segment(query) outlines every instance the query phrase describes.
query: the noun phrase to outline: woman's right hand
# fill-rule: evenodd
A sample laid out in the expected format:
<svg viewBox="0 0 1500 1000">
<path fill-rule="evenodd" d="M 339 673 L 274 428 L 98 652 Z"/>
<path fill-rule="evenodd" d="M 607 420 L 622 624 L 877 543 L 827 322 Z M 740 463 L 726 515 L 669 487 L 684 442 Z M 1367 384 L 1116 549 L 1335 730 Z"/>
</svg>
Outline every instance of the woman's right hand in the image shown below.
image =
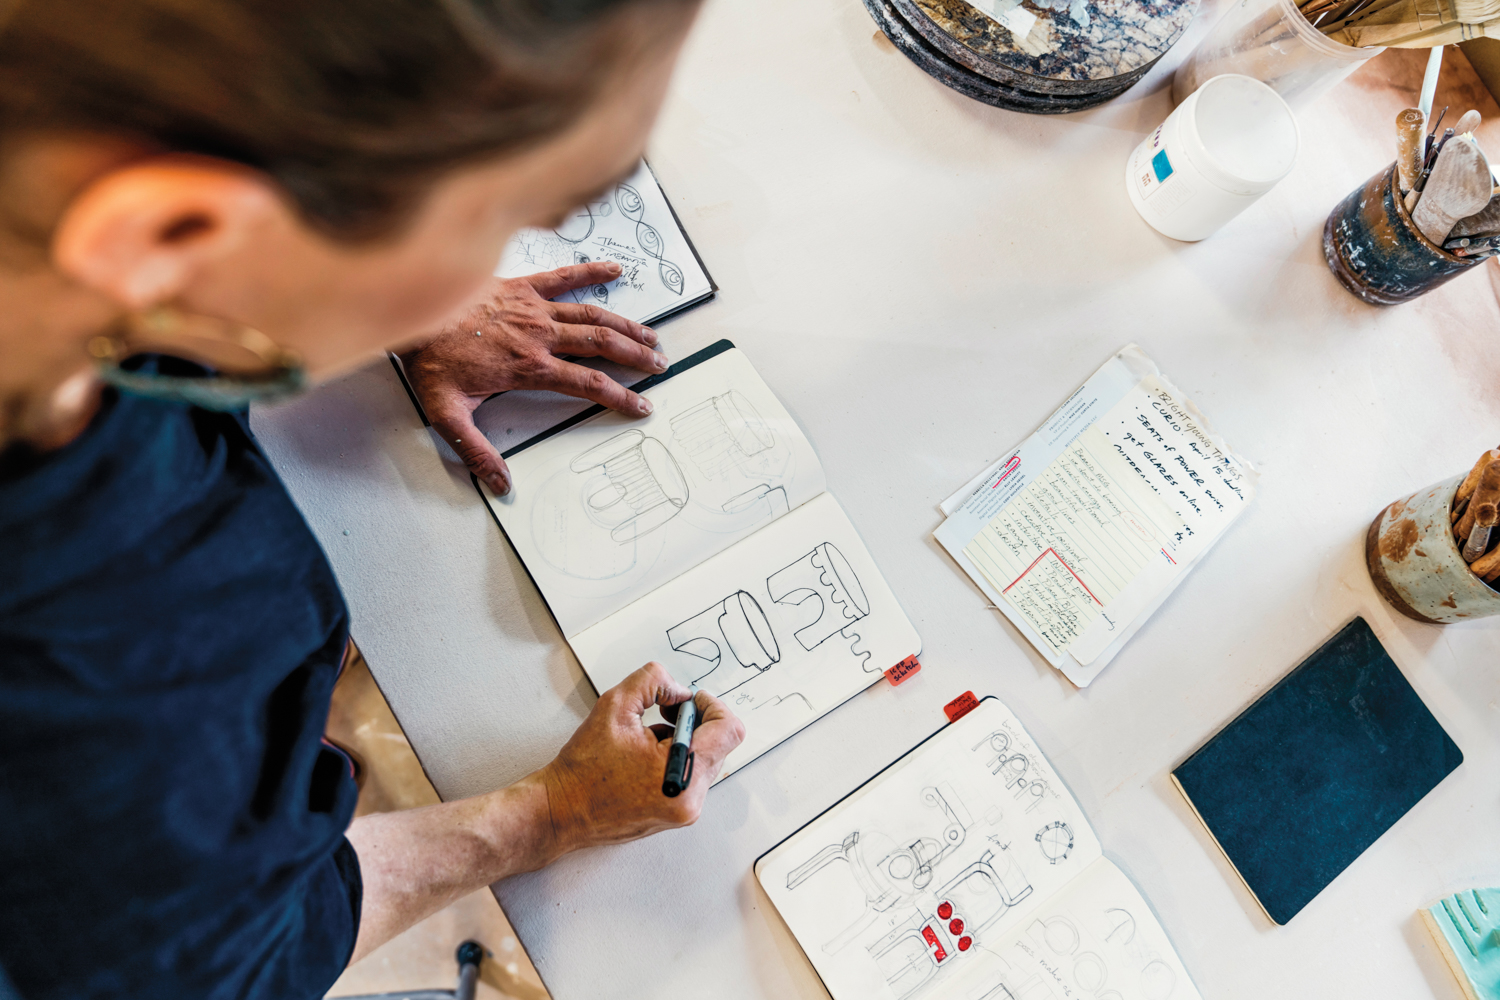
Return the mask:
<svg viewBox="0 0 1500 1000">
<path fill-rule="evenodd" d="M 653 705 L 668 708 L 686 701 L 691 693 L 660 664 L 651 661 L 604 694 L 555 760 L 525 780 L 538 782 L 545 788 L 550 819 L 550 843 L 543 846 L 543 865 L 574 849 L 633 840 L 664 830 L 690 825 L 698 819 L 709 787 L 719 773 L 728 754 L 744 740 L 745 726 L 722 701 L 701 690 L 696 697 L 698 719 L 691 744 L 695 758 L 690 784 L 679 796 L 670 799 L 661 791 L 672 734 L 669 727 L 648 728 L 642 717 Z"/>
</svg>

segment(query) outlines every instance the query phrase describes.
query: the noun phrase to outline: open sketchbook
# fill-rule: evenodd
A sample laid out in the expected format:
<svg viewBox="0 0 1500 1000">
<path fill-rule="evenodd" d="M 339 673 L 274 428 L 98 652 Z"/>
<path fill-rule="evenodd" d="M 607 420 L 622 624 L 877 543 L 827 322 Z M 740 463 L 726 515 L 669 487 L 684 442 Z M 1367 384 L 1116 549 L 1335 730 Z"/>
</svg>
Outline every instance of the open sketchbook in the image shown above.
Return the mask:
<svg viewBox="0 0 1500 1000">
<path fill-rule="evenodd" d="M 716 288 L 646 161 L 642 161 L 635 173 L 604 196 L 580 207 L 556 229 L 530 229 L 519 232 L 507 246 L 496 274 L 502 277 L 519 277 L 574 264 L 613 260 L 623 268 L 620 277 L 611 282 L 577 289 L 558 296 L 559 300 L 594 304 L 644 324 L 651 324 L 713 297 Z"/>
<path fill-rule="evenodd" d="M 1124 874 L 1106 858 L 1081 809 L 1018 720 L 1000 701 L 987 697 L 974 710 L 941 730 L 757 860 L 755 874 L 835 1000 L 1072 1000 L 1199 1000 L 1198 992 L 1147 902 Z"/>
<path fill-rule="evenodd" d="M 1137 346 L 1129 344 L 1105 364 L 1032 435 L 940 505 L 947 518 L 934 536 L 995 605 L 1051 664 L 1080 687 L 1090 684 L 1254 498 L 1254 472 L 1212 429 L 1201 413 Z"/>
<path fill-rule="evenodd" d="M 632 419 L 597 407 L 505 453 L 516 488 L 502 499 L 480 486 L 481 494 L 529 572 L 595 688 L 603 692 L 649 660 L 660 661 L 680 680 L 727 699 L 746 725 L 747 739 L 727 758 L 726 776 L 881 678 L 885 670 L 920 652 L 920 641 L 841 506 L 825 489 L 824 472 L 809 441 L 741 352 L 722 340 L 636 387 L 654 404 L 652 416 Z"/>
</svg>

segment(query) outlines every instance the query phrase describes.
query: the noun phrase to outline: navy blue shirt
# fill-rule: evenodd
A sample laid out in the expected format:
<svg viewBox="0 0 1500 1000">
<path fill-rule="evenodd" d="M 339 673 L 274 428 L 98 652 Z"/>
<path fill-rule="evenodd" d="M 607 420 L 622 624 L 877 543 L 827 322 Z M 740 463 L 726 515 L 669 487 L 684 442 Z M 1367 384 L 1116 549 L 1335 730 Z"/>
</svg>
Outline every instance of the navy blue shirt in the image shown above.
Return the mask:
<svg viewBox="0 0 1500 1000">
<path fill-rule="evenodd" d="M 347 635 L 347 612 L 327 560 L 239 414 L 222 414 L 109 393 L 87 432 L 64 448 L 41 454 L 16 446 L 0 455 L 0 997 L 7 977 L 23 1000 L 129 997 L 320 998 L 348 961 L 357 931 L 360 897 L 358 862 L 343 835 L 358 796 L 344 757 L 320 743 Z"/>
</svg>

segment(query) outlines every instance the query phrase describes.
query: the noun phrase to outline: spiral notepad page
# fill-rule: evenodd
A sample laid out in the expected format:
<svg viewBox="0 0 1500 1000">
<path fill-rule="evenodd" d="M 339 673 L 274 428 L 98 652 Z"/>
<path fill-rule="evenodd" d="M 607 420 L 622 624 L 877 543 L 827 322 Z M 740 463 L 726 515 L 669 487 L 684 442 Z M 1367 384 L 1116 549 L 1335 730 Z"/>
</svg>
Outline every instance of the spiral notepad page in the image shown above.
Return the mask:
<svg viewBox="0 0 1500 1000">
<path fill-rule="evenodd" d="M 536 584 L 596 690 L 609 688 L 646 662 L 656 659 L 681 680 L 727 700 L 746 724 L 747 738 L 725 763 L 727 775 L 880 679 L 887 669 L 920 652 L 920 640 L 845 512 L 825 488 L 823 470 L 810 443 L 741 351 L 721 340 L 640 389 L 655 408 L 644 420 L 601 410 L 560 426 L 505 454 L 517 487 L 504 499 L 480 491 Z"/>
</svg>

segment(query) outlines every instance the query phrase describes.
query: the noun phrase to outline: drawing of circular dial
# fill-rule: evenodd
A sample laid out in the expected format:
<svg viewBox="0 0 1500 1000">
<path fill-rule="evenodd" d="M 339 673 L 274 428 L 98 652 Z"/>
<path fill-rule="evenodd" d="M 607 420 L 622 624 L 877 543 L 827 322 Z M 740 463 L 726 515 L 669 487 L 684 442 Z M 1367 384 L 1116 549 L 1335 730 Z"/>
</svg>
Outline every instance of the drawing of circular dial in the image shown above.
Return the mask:
<svg viewBox="0 0 1500 1000">
<path fill-rule="evenodd" d="M 1051 864 L 1056 864 L 1068 857 L 1074 843 L 1071 828 L 1064 821 L 1053 821 L 1038 832 L 1035 838 L 1041 851 Z"/>
</svg>

